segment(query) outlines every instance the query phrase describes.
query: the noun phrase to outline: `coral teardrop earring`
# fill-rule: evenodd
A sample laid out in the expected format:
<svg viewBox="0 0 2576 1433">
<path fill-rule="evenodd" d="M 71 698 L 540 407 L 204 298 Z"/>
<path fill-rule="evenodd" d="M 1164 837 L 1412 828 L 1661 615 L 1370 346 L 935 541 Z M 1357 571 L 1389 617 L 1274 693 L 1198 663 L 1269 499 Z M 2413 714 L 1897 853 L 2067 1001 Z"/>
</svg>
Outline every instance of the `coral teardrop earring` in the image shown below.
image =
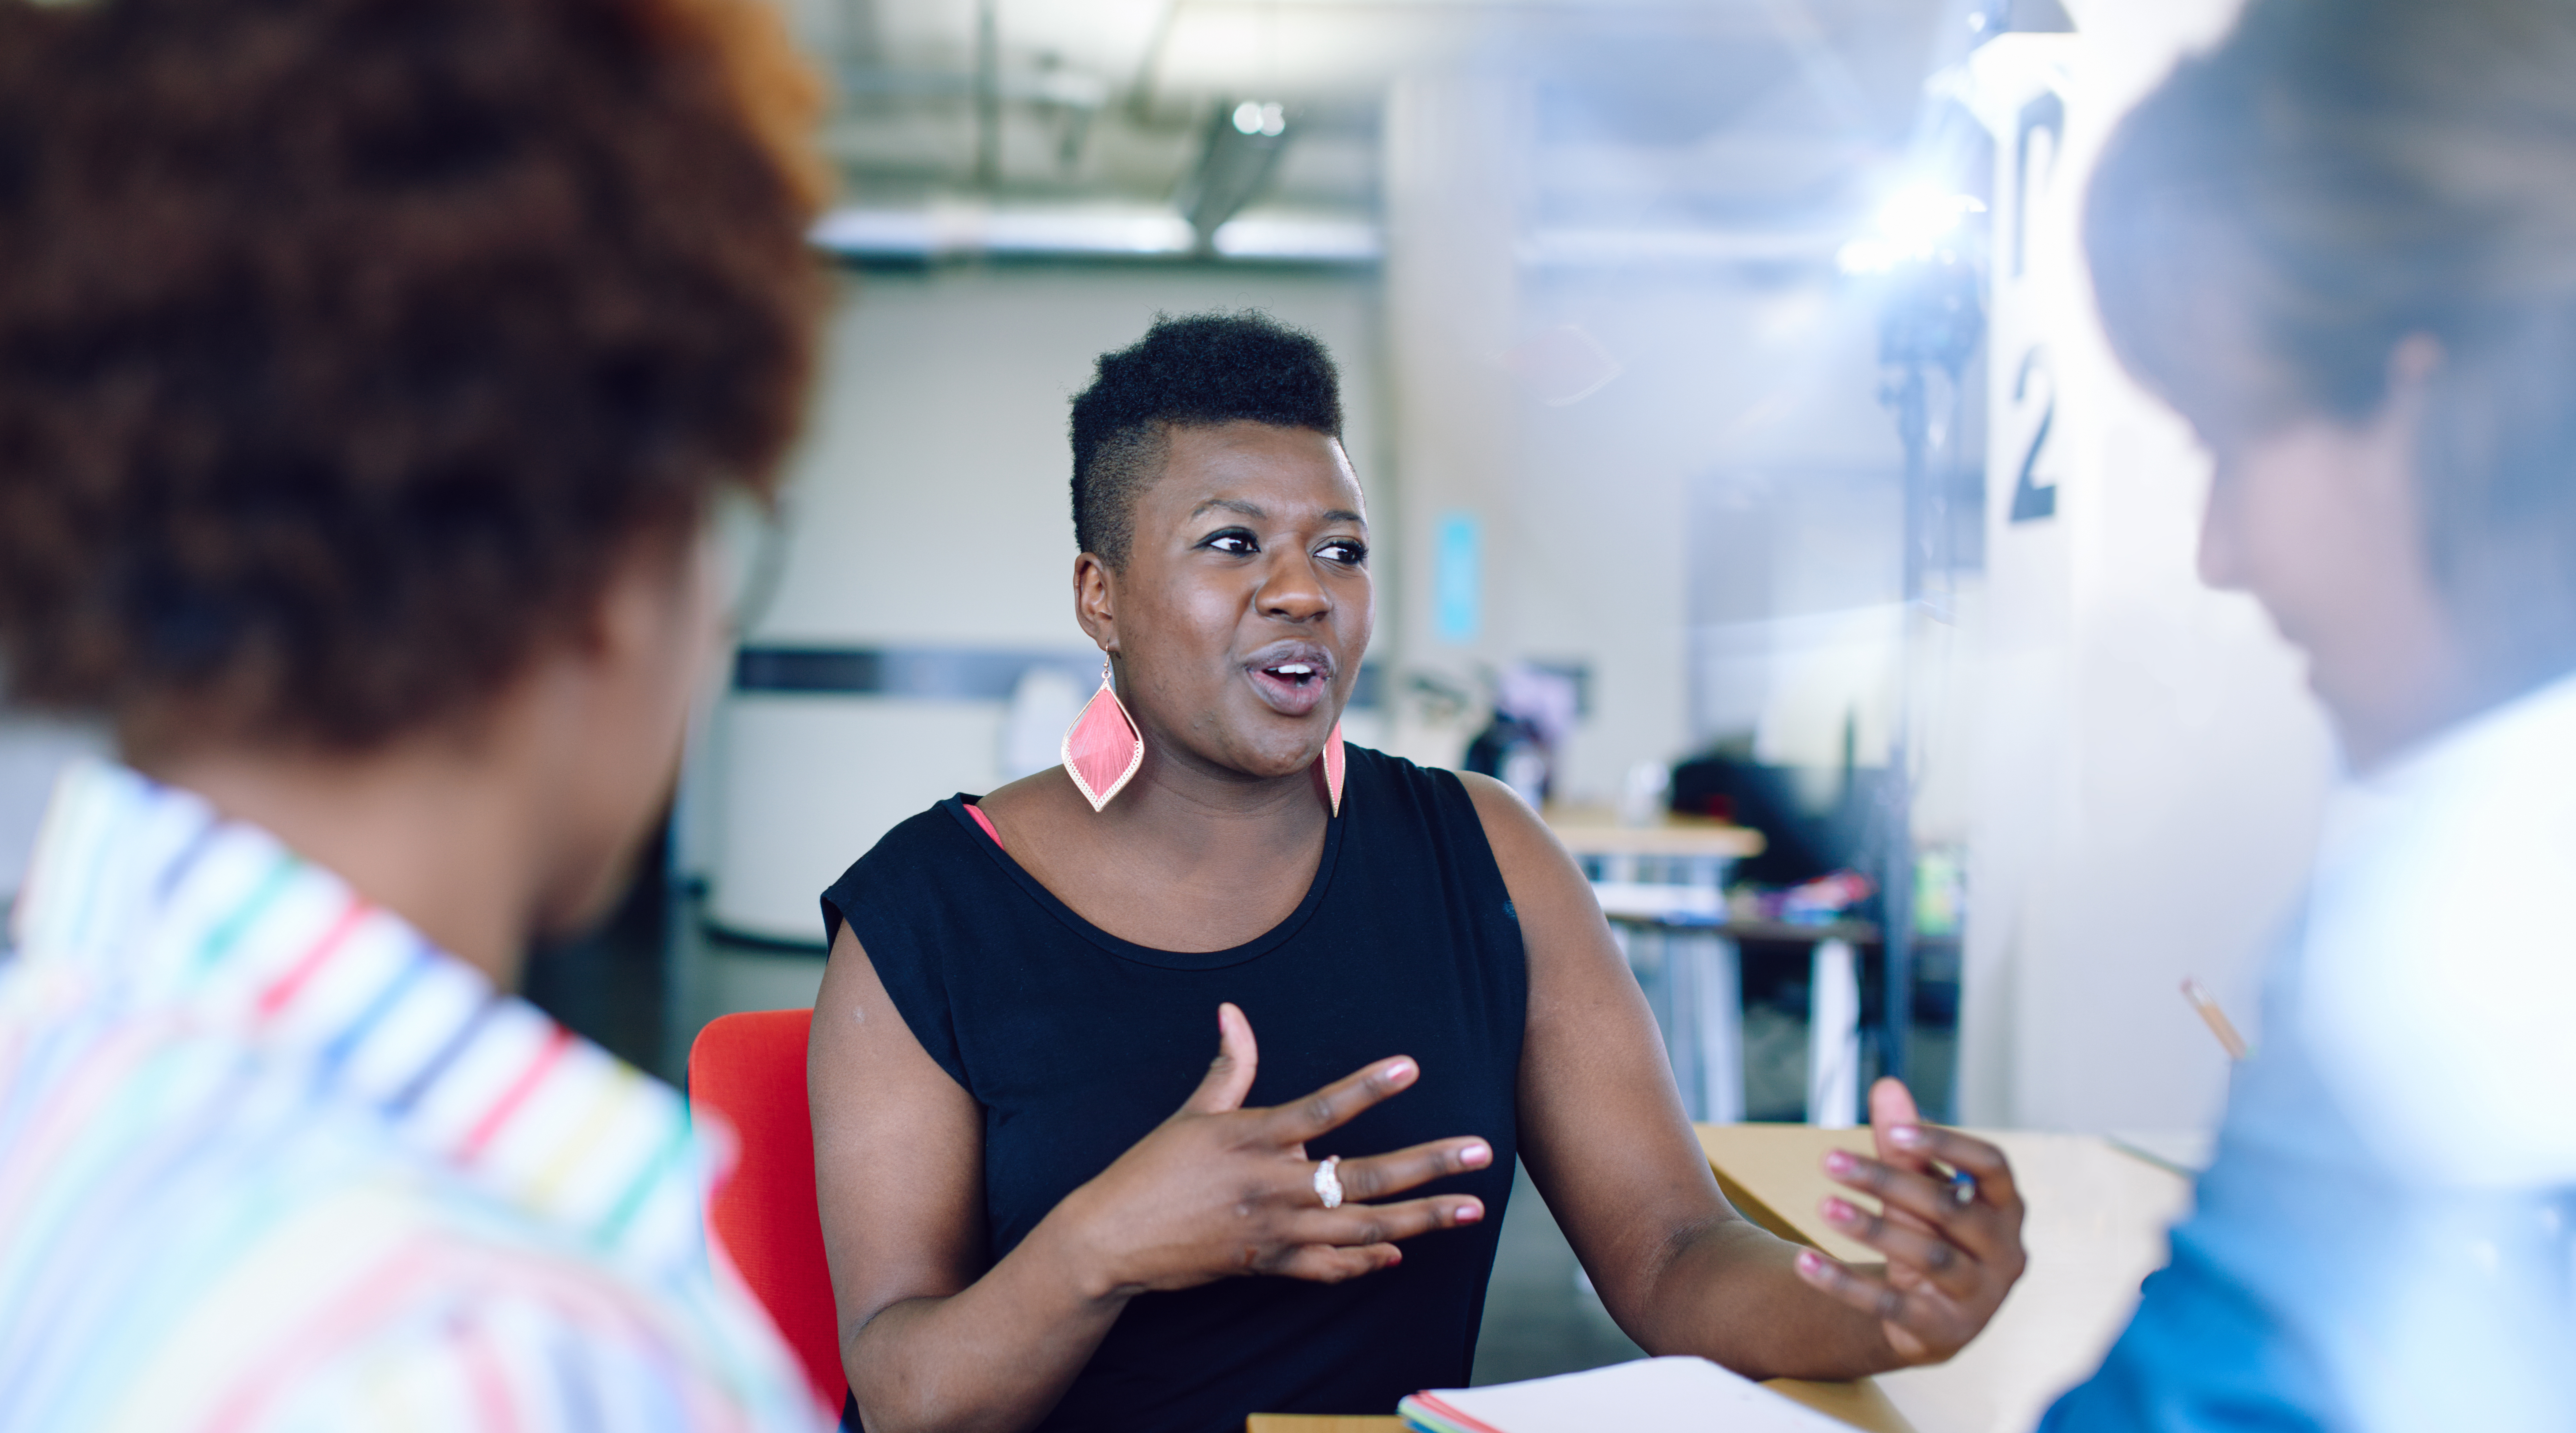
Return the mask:
<svg viewBox="0 0 2576 1433">
<path fill-rule="evenodd" d="M 1061 747 L 1062 763 L 1079 790 L 1098 813 L 1129 782 L 1141 766 L 1145 748 L 1140 734 L 1113 689 L 1110 661 L 1104 658 L 1101 690 L 1094 695 L 1065 734 Z"/>
<path fill-rule="evenodd" d="M 1345 766 L 1344 744 L 1341 724 L 1338 720 L 1327 740 L 1321 758 L 1332 814 L 1337 818 L 1342 794 Z"/>
</svg>

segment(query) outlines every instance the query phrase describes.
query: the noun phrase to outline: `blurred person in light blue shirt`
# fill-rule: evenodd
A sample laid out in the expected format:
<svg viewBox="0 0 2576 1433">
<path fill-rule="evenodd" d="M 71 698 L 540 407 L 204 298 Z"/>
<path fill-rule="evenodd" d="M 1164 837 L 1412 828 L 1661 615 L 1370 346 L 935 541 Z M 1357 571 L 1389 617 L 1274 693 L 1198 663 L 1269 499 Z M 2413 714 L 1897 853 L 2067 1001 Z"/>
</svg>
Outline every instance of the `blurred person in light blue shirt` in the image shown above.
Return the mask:
<svg viewBox="0 0 2576 1433">
<path fill-rule="evenodd" d="M 2311 684 L 2334 718 L 2352 774 L 2333 800 L 2308 901 L 2267 978 L 2263 1046 L 2239 1071 L 2199 1205 L 2101 1371 L 2049 1411 L 2046 1430 L 2576 1428 L 2576 1263 L 2569 1237 L 2576 1206 L 2576 924 L 2576 406 L 2576 5 L 2562 0 L 2254 0 L 2224 44 L 2184 64 L 2114 135 L 2092 187 L 2086 232 L 2105 321 L 2125 363 L 2192 420 L 2216 461 L 2199 561 L 2206 581 L 2253 594 L 2308 658 Z"/>
</svg>

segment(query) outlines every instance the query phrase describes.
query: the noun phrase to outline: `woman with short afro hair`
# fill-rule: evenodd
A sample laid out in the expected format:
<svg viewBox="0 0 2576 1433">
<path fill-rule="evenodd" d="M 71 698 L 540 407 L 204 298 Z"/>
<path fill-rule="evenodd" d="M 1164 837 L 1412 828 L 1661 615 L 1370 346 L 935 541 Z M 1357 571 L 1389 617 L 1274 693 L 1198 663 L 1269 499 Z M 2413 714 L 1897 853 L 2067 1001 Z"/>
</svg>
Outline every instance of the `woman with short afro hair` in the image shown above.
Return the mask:
<svg viewBox="0 0 2576 1433">
<path fill-rule="evenodd" d="M 802 239 L 816 200 L 812 163 L 780 147 L 811 81 L 778 86 L 776 22 L 740 0 L 107 0 L 66 8 L 0 0 L 0 660 L 12 701 L 104 722 L 123 758 L 68 773 L 46 818 L 0 977 L 0 1427 L 804 1428 L 815 1401 L 765 1317 L 705 1247 L 701 1148 L 678 1097 L 509 996 L 530 942 L 579 930 L 611 900 L 669 791 L 687 711 L 721 624 L 704 531 L 720 497 L 765 501 L 810 368 L 821 279 Z"/>
<path fill-rule="evenodd" d="M 1850 1157 L 1833 1175 L 1886 1201 L 1885 1216 L 1836 1198 L 1827 1217 L 1890 1257 L 1883 1274 L 1804 1254 L 1729 1208 L 1686 1122 L 1652 1017 L 1580 872 L 1533 812 L 1496 781 L 1432 770 L 1342 741 L 1340 727 L 1374 624 L 1368 507 L 1346 451 L 1335 364 L 1313 337 L 1244 312 L 1161 318 L 1135 345 L 1105 355 L 1071 412 L 1074 617 L 1104 653 L 1104 687 L 1066 739 L 1064 766 L 940 805 L 894 828 L 822 896 L 829 964 L 808 1052 L 821 1209 L 857 1423 L 877 1433 L 954 1429 L 1205 1433 L 1257 1413 L 1386 1414 L 1407 1393 L 1468 1382 L 1504 1202 L 1523 1163 L 1621 1326 L 1651 1353 L 1704 1355 L 1748 1374 L 1839 1379 L 1947 1357 L 1983 1327 L 2022 1268 L 2021 1205 L 2003 1156 L 1984 1141 L 1922 1124 L 1897 1081 L 1872 1092 L 1879 1157 Z"/>
</svg>

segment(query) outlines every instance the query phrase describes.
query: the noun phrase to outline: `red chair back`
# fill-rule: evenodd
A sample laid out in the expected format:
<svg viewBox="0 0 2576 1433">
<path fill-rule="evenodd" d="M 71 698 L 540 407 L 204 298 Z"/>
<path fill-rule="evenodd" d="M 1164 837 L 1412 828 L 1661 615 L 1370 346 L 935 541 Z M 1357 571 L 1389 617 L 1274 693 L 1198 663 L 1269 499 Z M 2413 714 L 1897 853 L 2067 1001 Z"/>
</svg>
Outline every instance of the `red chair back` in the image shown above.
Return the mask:
<svg viewBox="0 0 2576 1433">
<path fill-rule="evenodd" d="M 692 1113 L 714 1110 L 733 1126 L 742 1141 L 739 1162 L 731 1177 L 714 1191 L 708 1209 L 709 1235 L 721 1245 L 802 1363 L 819 1399 L 837 1415 L 848 1388 L 840 1358 L 837 1319 L 819 1223 L 806 1071 L 810 1009 L 727 1014 L 706 1025 L 692 1045 L 686 1076 Z"/>
</svg>

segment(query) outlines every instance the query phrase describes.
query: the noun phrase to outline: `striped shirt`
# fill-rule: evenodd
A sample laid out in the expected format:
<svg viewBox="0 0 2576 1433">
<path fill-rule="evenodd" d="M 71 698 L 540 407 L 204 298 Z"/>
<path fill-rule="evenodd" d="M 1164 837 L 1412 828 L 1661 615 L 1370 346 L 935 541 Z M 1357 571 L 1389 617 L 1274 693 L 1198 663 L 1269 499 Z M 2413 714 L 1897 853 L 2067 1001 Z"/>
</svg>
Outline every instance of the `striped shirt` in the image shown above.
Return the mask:
<svg viewBox="0 0 2576 1433">
<path fill-rule="evenodd" d="M 17 954 L 0 968 L 0 1429 L 270 1430 L 275 1429 L 805 1429 L 822 1418 L 774 1329 L 703 1234 L 709 1131 L 694 1137 L 677 1095 L 571 1034 L 260 830 L 219 819 L 203 801 L 109 764 L 88 764 L 62 778 L 15 913 Z"/>
</svg>

